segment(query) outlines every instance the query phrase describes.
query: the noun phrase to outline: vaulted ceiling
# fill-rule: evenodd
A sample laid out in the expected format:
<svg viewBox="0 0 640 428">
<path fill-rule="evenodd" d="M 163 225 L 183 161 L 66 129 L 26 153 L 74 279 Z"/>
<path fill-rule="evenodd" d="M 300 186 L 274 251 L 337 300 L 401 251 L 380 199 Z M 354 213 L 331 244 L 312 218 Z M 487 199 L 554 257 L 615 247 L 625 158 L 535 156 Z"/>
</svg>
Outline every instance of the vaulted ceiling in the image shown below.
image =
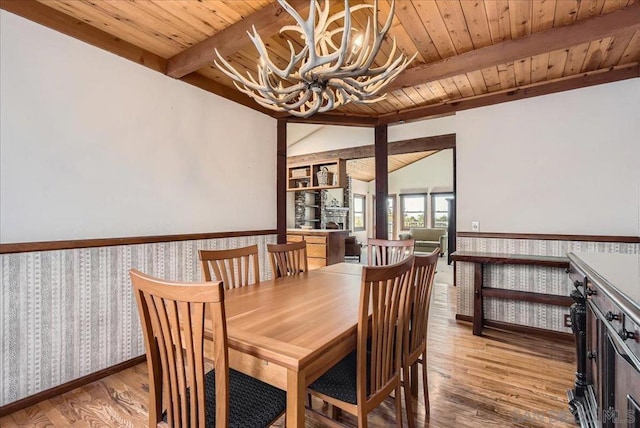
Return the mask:
<svg viewBox="0 0 640 428">
<path fill-rule="evenodd" d="M 348 176 L 358 180 L 367 182 L 375 179 L 375 157 L 369 157 L 367 158 L 353 159 L 347 160 L 346 167 Z M 422 152 L 410 153 L 391 155 L 387 156 L 387 164 L 388 172 L 391 173 L 420 160 L 421 160 L 438 152 L 436 151 L 426 151 Z"/>
<path fill-rule="evenodd" d="M 408 55 L 418 52 L 416 59 L 392 84 L 386 100 L 372 105 L 346 105 L 328 114 L 313 116 L 308 122 L 378 125 L 450 113 L 459 110 L 640 76 L 640 4 L 634 0 L 436 0 L 397 0 L 394 20 L 389 35 L 395 38 L 401 51 Z M 299 46 L 300 42 L 278 32 L 279 28 L 294 21 L 274 0 L 221 1 L 215 0 L 123 0 L 2 0 L 0 7 L 166 74 L 278 118 L 287 116 L 260 107 L 251 99 L 235 90 L 230 80 L 212 65 L 215 47 L 240 71 L 254 71 L 258 55 L 245 32 L 254 24 L 280 66 L 288 59 L 287 40 Z M 384 23 L 390 11 L 390 0 L 379 0 L 379 20 Z M 391 41 L 386 40 L 376 63 L 383 64 L 391 48 Z M 297 0 L 291 3 L 300 11 L 308 11 L 309 1 Z M 367 17 L 355 14 L 355 23 L 363 25 Z M 334 0 L 331 8 L 342 9 L 343 2 Z"/>
</svg>

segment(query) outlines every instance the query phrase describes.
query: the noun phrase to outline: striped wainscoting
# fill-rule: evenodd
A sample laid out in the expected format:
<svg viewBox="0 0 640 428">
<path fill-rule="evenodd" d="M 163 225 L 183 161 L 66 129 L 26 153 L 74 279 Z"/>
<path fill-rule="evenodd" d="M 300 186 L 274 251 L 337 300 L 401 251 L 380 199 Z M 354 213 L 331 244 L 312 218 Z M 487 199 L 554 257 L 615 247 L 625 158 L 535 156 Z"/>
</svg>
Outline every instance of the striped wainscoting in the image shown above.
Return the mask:
<svg viewBox="0 0 640 428">
<path fill-rule="evenodd" d="M 135 268 L 152 275 L 172 280 L 201 281 L 202 277 L 196 250 L 234 248 L 255 244 L 260 248 L 260 278 L 271 278 L 271 272 L 265 244 L 277 242 L 277 235 L 269 233 L 256 236 L 244 236 L 85 248 L 0 254 L 0 322 L 1 336 L 0 371 L 0 407 L 4 405 L 145 354 L 145 349 L 135 301 L 127 271 Z"/>
<path fill-rule="evenodd" d="M 578 240 L 524 238 L 457 236 L 457 251 L 527 255 L 564 256 L 569 252 L 591 252 L 640 254 L 640 246 L 637 242 L 627 243 Z M 489 264 L 484 267 L 484 286 L 514 290 L 563 295 L 568 296 L 573 287 L 563 269 L 546 267 L 515 265 L 501 265 Z M 571 329 L 564 326 L 564 314 L 568 313 L 568 309 L 557 306 L 500 299 L 487 298 L 484 303 L 485 319 L 569 333 Z M 474 297 L 474 263 L 456 262 L 456 284 L 458 288 L 457 313 L 461 315 L 472 316 Z"/>
</svg>

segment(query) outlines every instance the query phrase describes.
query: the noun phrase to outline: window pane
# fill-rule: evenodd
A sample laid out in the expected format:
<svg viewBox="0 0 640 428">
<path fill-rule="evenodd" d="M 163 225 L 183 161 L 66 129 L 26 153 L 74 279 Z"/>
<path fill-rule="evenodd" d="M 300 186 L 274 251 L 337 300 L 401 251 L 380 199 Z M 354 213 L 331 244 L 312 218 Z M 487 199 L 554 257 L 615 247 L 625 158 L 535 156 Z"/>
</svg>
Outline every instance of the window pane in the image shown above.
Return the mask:
<svg viewBox="0 0 640 428">
<path fill-rule="evenodd" d="M 435 214 L 435 218 L 434 225 L 435 228 L 447 228 L 448 226 L 448 212 L 444 212 L 444 213 L 440 212 Z"/>
<path fill-rule="evenodd" d="M 408 196 L 404 198 L 404 208 L 405 212 L 408 211 L 419 211 L 424 212 L 424 196 Z"/>
<path fill-rule="evenodd" d="M 403 220 L 402 229 L 416 228 L 421 227 L 426 227 L 426 215 L 425 211 L 426 205 L 425 203 L 426 199 L 426 195 L 418 194 L 413 195 L 401 195 L 402 207 L 403 212 L 402 213 Z"/>
<path fill-rule="evenodd" d="M 436 197 L 435 200 L 435 211 L 447 211 L 448 209 L 447 197 Z"/>
<path fill-rule="evenodd" d="M 444 194 L 432 194 L 432 223 L 433 227 L 446 229 L 448 228 L 449 218 L 448 207 L 449 205 L 447 200 L 453 198 L 453 194 L 449 193 Z"/>
<path fill-rule="evenodd" d="M 365 196 L 363 195 L 354 194 L 353 199 L 353 230 L 358 231 L 365 230 L 365 222 L 366 224 L 365 215 Z"/>
<path fill-rule="evenodd" d="M 422 213 L 418 214 L 414 213 L 405 213 L 403 216 L 403 228 L 405 229 L 421 227 L 425 227 L 424 218 L 424 214 Z"/>
<path fill-rule="evenodd" d="M 357 212 L 363 212 L 363 198 L 356 196 L 354 198 L 354 211 Z"/>
<path fill-rule="evenodd" d="M 361 213 L 355 213 L 354 216 L 354 227 L 358 229 L 363 228 L 364 228 L 364 215 Z"/>
</svg>

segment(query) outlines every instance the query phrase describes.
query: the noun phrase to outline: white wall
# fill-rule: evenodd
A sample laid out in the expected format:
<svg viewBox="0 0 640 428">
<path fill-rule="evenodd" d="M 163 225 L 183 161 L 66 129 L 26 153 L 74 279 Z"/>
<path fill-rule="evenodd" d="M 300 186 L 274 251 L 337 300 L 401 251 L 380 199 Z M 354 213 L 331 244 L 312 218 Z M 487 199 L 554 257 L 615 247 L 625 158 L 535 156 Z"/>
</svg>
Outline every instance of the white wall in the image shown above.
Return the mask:
<svg viewBox="0 0 640 428">
<path fill-rule="evenodd" d="M 437 188 L 441 191 L 445 189 L 453 191 L 453 150 L 449 149 L 440 151 L 434 154 L 395 171 L 389 174 L 388 192 L 391 194 L 416 193 L 422 193 Z M 375 189 L 375 184 L 372 180 L 373 189 Z"/>
<path fill-rule="evenodd" d="M 304 124 L 292 123 L 287 123 L 287 142 L 288 150 L 290 150 L 293 145 L 306 138 L 311 134 L 323 128 L 323 125 Z"/>
<path fill-rule="evenodd" d="M 273 229 L 276 222 L 275 194 L 276 124 L 271 118 L 6 12 L 0 10 L 0 111 L 0 239 L 1 243 L 240 230 Z"/>
<path fill-rule="evenodd" d="M 398 141 L 423 137 L 449 134 L 456 133 L 456 116 L 452 115 L 450 116 L 442 117 L 425 120 L 388 126 L 388 138 L 389 142 Z"/>
<path fill-rule="evenodd" d="M 481 231 L 494 232 L 638 236 L 640 232 L 640 78 L 622 81 L 464 111 L 452 116 L 397 125 L 389 127 L 389 141 L 452 133 L 456 133 L 457 199 L 457 227 L 459 231 L 471 231 L 471 221 L 479 221 Z M 297 155 L 336 148 L 372 144 L 374 130 L 343 127 L 325 127 L 294 146 Z M 402 184 L 395 186 L 392 172 L 390 178 L 389 193 L 401 193 L 401 189 L 426 187 L 410 184 L 414 172 L 399 172 Z M 372 182 L 368 187 L 369 195 L 373 191 Z"/>
<path fill-rule="evenodd" d="M 640 139 L 640 79 L 633 79 L 460 112 L 456 119 L 457 151 L 458 231 L 471 231 L 471 221 L 480 221 L 481 231 L 494 232 L 606 235 L 639 235 Z"/>
<path fill-rule="evenodd" d="M 374 145 L 374 128 L 342 126 L 324 126 L 301 124 L 288 124 L 287 128 L 288 150 L 288 156 L 293 156 L 354 147 L 370 145 Z M 433 119 L 388 126 L 388 140 L 391 142 L 428 136 L 432 136 L 455 133 L 456 116 L 448 116 Z"/>
<path fill-rule="evenodd" d="M 287 156 L 295 156 L 304 154 L 313 153 L 374 144 L 374 129 L 343 126 L 324 126 L 318 129 L 316 125 L 298 125 L 291 137 L 300 135 L 304 132 L 299 128 L 311 127 L 314 131 L 305 138 L 288 148 Z M 288 125 L 288 129 L 294 125 Z"/>
</svg>

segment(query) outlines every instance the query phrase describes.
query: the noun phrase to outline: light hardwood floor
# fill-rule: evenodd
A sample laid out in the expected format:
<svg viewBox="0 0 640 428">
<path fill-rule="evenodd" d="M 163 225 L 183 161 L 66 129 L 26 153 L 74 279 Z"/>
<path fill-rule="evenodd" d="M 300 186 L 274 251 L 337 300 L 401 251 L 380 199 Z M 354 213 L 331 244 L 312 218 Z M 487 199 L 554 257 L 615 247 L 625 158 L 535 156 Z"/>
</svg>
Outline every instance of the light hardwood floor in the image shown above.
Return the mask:
<svg viewBox="0 0 640 428">
<path fill-rule="evenodd" d="M 572 416 L 567 409 L 566 390 L 573 385 L 575 367 L 573 344 L 566 342 L 554 342 L 539 338 L 487 329 L 483 337 L 472 336 L 470 324 L 455 321 L 455 287 L 442 283 L 436 283 L 432 303 L 428 342 L 428 362 L 431 408 L 430 414 L 426 416 L 421 393 L 417 411 L 418 427 L 528 427 L 575 426 Z M 0 427 L 141 427 L 147 425 L 147 364 L 142 364 L 0 419 Z M 394 422 L 393 402 L 389 399 L 369 416 L 369 425 L 373 427 L 388 427 Z M 320 427 L 325 426 L 308 414 L 306 427 Z M 355 420 L 346 414 L 341 421 L 348 426 L 355 426 Z M 284 426 L 284 419 L 280 419 L 275 426 Z M 316 401 L 313 408 L 322 409 L 322 405 Z"/>
</svg>

